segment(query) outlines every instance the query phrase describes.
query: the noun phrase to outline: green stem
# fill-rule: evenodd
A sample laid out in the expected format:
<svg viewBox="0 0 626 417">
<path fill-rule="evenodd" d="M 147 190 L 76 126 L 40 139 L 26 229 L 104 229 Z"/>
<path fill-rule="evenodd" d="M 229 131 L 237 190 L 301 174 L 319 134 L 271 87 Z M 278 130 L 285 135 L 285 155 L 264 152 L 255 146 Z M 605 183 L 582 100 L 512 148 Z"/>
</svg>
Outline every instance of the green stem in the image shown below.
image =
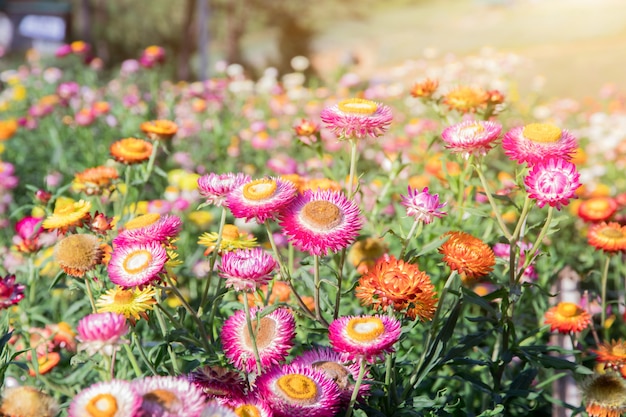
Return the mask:
<svg viewBox="0 0 626 417">
<path fill-rule="evenodd" d="M 523 273 L 528 266 L 536 259 L 537 255 L 536 253 L 538 249 L 546 235 L 550 225 L 554 212 L 554 207 L 550 206 L 548 212 L 545 223 L 540 232 L 537 238 L 525 259 L 524 265 L 517 274 L 516 283 L 520 280 Z"/>
<path fill-rule="evenodd" d="M 320 280 L 320 259 L 318 255 L 313 255 L 314 263 L 314 291 L 315 313 L 316 319 L 319 321 L 323 321 L 321 310 L 320 295 L 320 289 L 321 285 Z"/>
<path fill-rule="evenodd" d="M 348 407 L 345 414 L 345 417 L 351 417 L 353 410 L 355 404 L 358 396 L 359 390 L 363 380 L 365 373 L 366 368 L 365 365 L 365 358 L 360 358 L 360 367 L 358 376 L 356 381 L 354 387 Z"/>
<path fill-rule="evenodd" d="M 218 233 L 218 235 L 213 252 L 211 255 L 209 266 L 209 276 L 207 279 L 206 283 L 201 300 L 199 311 L 200 314 L 207 300 L 209 289 L 211 285 L 214 274 L 214 268 L 220 248 L 221 243 L 222 239 L 223 231 L 225 225 L 227 212 L 225 207 L 222 207 L 220 222 Z"/>
<path fill-rule="evenodd" d="M 519 240 L 522 228 L 525 223 L 531 206 L 532 201 L 527 194 L 524 204 L 523 208 L 510 241 L 510 243 L 516 242 Z"/>
<path fill-rule="evenodd" d="M 244 306 L 244 310 L 246 318 L 246 322 L 248 331 L 251 341 L 253 351 L 255 358 L 256 365 L 257 371 L 257 375 L 260 375 L 262 371 L 261 361 L 256 341 L 256 335 L 253 329 L 252 325 L 252 321 L 250 315 L 250 311 L 248 298 L 247 293 L 244 292 L 243 295 Z"/>
<path fill-rule="evenodd" d="M 489 202 L 496 217 L 499 226 L 506 239 L 510 241 L 513 238 L 509 230 L 504 221 L 496 203 L 492 193 L 482 171 L 481 165 L 481 161 L 478 161 L 474 166 L 477 174 L 479 178 Z"/>
<path fill-rule="evenodd" d="M 139 352 L 142 359 L 149 369 L 153 375 L 157 375 L 158 373 L 150 361 L 146 353 L 143 348 L 141 341 L 138 338 L 135 327 L 133 330 L 132 337 L 132 341 L 134 345 L 138 347 Z M 134 371 L 137 372 L 137 370 Z"/>
<path fill-rule="evenodd" d="M 168 338 L 168 333 L 166 324 L 159 308 L 153 310 L 157 318 L 163 337 L 167 340 Z M 176 375 L 181 373 L 178 367 L 177 358 L 175 353 L 172 348 L 172 347 L 168 340 L 167 345 L 167 350 L 171 360 L 173 369 Z M 160 295 L 160 291 L 156 291 L 156 296 L 158 304 L 161 305 L 162 301 Z"/>
<path fill-rule="evenodd" d="M 128 343 L 124 343 L 123 345 L 126 352 L 128 358 L 134 371 L 137 378 L 138 378 L 142 377 L 142 373 L 141 369 L 133 352 L 132 349 Z"/>
<path fill-rule="evenodd" d="M 91 278 L 88 276 L 86 276 L 84 282 L 84 283 L 86 290 L 92 309 L 92 313 L 97 313 L 97 310 L 94 297 L 91 286 L 91 281 L 90 283 Z"/>
<path fill-rule="evenodd" d="M 354 137 L 349 140 L 351 147 L 351 152 L 349 173 L 349 177 L 347 187 L 347 198 L 352 200 L 354 193 L 353 186 L 356 175 L 356 168 L 358 156 L 357 148 L 358 142 Z"/>
<path fill-rule="evenodd" d="M 611 259 L 611 255 L 607 255 L 605 261 L 601 281 L 601 295 L 602 301 L 601 322 L 601 326 L 603 333 L 604 339 L 608 340 L 609 333 L 608 328 L 605 327 L 606 316 L 607 296 L 608 273 Z"/>
<path fill-rule="evenodd" d="M 404 256 L 410 242 L 419 226 L 420 228 L 420 233 L 423 226 L 423 222 L 419 221 L 420 220 L 415 219 L 409 232 L 404 240 L 401 252 L 398 259 L 402 260 Z"/>
<path fill-rule="evenodd" d="M 145 184 L 149 179 L 151 175 L 154 168 L 154 165 L 158 151 L 159 146 L 161 141 L 157 140 L 153 140 L 155 141 L 152 141 L 153 147 L 152 152 L 151 154 L 142 179 L 142 183 Z"/>
<path fill-rule="evenodd" d="M 385 386 L 387 390 L 387 407 L 390 411 L 392 408 L 392 403 L 396 403 L 394 402 L 397 401 L 397 396 L 394 371 L 394 360 L 395 358 L 393 354 L 388 354 L 386 358 Z M 390 317 L 394 317 L 394 310 L 392 306 L 388 306 L 388 314 Z"/>
</svg>

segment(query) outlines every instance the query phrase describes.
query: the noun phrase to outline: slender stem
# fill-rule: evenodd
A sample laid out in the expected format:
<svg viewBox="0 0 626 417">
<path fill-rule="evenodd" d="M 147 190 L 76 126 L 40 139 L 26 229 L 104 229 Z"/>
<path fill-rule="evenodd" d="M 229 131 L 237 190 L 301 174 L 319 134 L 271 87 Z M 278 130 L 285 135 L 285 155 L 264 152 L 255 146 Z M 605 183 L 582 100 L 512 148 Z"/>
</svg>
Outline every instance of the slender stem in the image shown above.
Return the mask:
<svg viewBox="0 0 626 417">
<path fill-rule="evenodd" d="M 347 198 L 352 200 L 355 190 L 353 190 L 354 185 L 354 181 L 356 177 L 356 168 L 358 156 L 357 148 L 358 140 L 352 137 L 349 141 L 351 146 L 351 152 L 349 173 L 349 177 L 347 187 Z"/>
<path fill-rule="evenodd" d="M 465 198 L 465 189 L 466 179 L 468 175 L 469 168 L 470 168 L 473 156 L 471 154 L 469 158 L 464 165 L 462 172 L 459 174 L 457 184 L 458 188 L 457 193 L 458 220 L 459 224 L 463 219 L 465 212 L 464 208 Z"/>
<path fill-rule="evenodd" d="M 528 215 L 531 205 L 532 200 L 527 195 L 522 210 L 511 239 L 510 243 L 515 242 L 519 240 L 523 224 L 524 224 Z"/>
<path fill-rule="evenodd" d="M 346 248 L 343 248 L 340 254 L 339 264 L 337 270 L 337 290 L 335 300 L 335 304 L 334 308 L 333 319 L 338 319 L 340 309 L 342 292 L 343 272 L 343 267 L 345 262 L 347 250 Z"/>
<path fill-rule="evenodd" d="M 129 190 L 131 181 L 130 182 L 131 172 L 131 166 L 127 165 L 125 169 L 124 182 L 124 189 L 122 194 L 121 192 L 121 197 L 119 207 L 117 214 L 121 219 L 123 214 Z M 119 188 L 118 191 L 119 193 Z"/>
<path fill-rule="evenodd" d="M 516 282 L 520 282 L 519 281 L 525 270 L 535 259 L 537 257 L 536 253 L 544 238 L 550 226 L 554 211 L 554 207 L 550 206 L 548 212 L 544 225 L 541 230 L 529 253 L 529 256 L 526 256 L 525 261 L 523 266 L 517 274 Z"/>
<path fill-rule="evenodd" d="M 167 340 L 168 336 L 168 332 L 166 324 L 159 308 L 153 310 L 157 318 L 163 337 Z M 180 373 L 178 366 L 177 359 L 176 355 L 172 348 L 171 344 L 168 341 L 167 346 L 168 354 L 169 354 L 173 369 L 176 374 Z M 160 305 L 161 303 L 160 291 L 157 291 L 156 294 L 157 301 Z"/>
<path fill-rule="evenodd" d="M 154 140 L 153 142 L 152 140 L 153 147 L 152 152 L 148 161 L 144 175 L 141 181 L 145 184 L 149 179 L 152 173 L 158 150 L 160 144 L 160 140 Z"/>
<path fill-rule="evenodd" d="M 506 238 L 510 241 L 512 236 L 502 217 L 500 212 L 491 192 L 488 184 L 484 175 L 479 161 L 475 166 L 475 170 L 480 180 L 486 195 L 494 213 L 496 217 L 499 226 Z"/>
<path fill-rule="evenodd" d="M 94 297 L 91 286 L 91 281 L 90 283 L 91 278 L 88 276 L 86 276 L 84 282 L 86 290 L 92 309 L 92 313 L 97 313 L 97 310 Z"/>
<path fill-rule="evenodd" d="M 423 227 L 423 222 L 422 222 L 417 219 L 415 219 L 407 236 L 404 240 L 402 248 L 398 259 L 403 259 L 404 256 L 409 244 L 415 233 L 418 228 L 418 226 Z"/>
<path fill-rule="evenodd" d="M 321 313 L 320 290 L 321 285 L 320 280 L 320 258 L 317 254 L 313 256 L 314 262 L 314 291 L 315 313 L 316 319 L 319 321 L 323 321 L 322 313 Z"/>
<path fill-rule="evenodd" d="M 246 322 L 248 331 L 250 337 L 256 364 L 257 371 L 257 375 L 260 375 L 262 371 L 261 361 L 256 341 L 256 335 L 253 329 L 250 315 L 250 311 L 248 298 L 248 294 L 244 292 L 243 294 L 244 308 L 246 318 Z"/>
<path fill-rule="evenodd" d="M 115 366 L 116 360 L 117 350 L 114 350 L 111 356 L 110 367 L 110 374 L 109 372 L 110 378 L 111 380 L 115 378 Z"/>
<path fill-rule="evenodd" d="M 150 361 L 146 353 L 143 348 L 141 341 L 139 340 L 135 329 L 134 328 L 132 335 L 132 340 L 134 344 L 138 347 L 139 352 L 142 359 L 149 369 L 153 375 L 157 375 L 158 373 Z M 134 371 L 137 372 L 137 369 Z"/>
<path fill-rule="evenodd" d="M 199 311 L 200 314 L 207 300 L 209 289 L 211 285 L 214 274 L 214 268 L 220 248 L 221 243 L 222 239 L 223 231 L 225 225 L 227 212 L 225 207 L 222 207 L 220 222 L 217 240 L 216 239 L 215 247 L 211 256 L 209 264 L 209 275 L 207 279 L 206 284 L 202 296 Z"/>
<path fill-rule="evenodd" d="M 601 296 L 602 300 L 601 323 L 601 327 L 603 331 L 604 340 L 608 340 L 608 330 L 605 326 L 606 316 L 607 295 L 608 273 L 611 259 L 611 255 L 607 255 L 605 261 L 601 281 Z"/>
<path fill-rule="evenodd" d="M 134 371 L 137 378 L 139 378 L 143 375 L 141 369 L 133 352 L 132 349 L 128 343 L 124 343 L 123 345 L 126 352 L 128 358 Z"/>
<path fill-rule="evenodd" d="M 388 354 L 386 358 L 385 386 L 387 390 L 387 405 L 389 410 L 393 409 L 391 404 L 398 400 L 397 399 L 396 384 L 395 385 L 396 379 L 394 373 L 394 368 L 395 358 L 393 354 Z M 393 306 L 389 306 L 387 312 L 388 312 L 388 316 L 393 317 L 394 315 L 394 311 Z"/>
<path fill-rule="evenodd" d="M 354 387 L 348 407 L 345 414 L 345 417 L 351 417 L 353 410 L 355 404 L 358 396 L 359 390 L 363 380 L 365 373 L 366 368 L 364 363 L 366 363 L 365 358 L 360 358 L 360 367 L 358 376 L 356 381 Z"/>
</svg>

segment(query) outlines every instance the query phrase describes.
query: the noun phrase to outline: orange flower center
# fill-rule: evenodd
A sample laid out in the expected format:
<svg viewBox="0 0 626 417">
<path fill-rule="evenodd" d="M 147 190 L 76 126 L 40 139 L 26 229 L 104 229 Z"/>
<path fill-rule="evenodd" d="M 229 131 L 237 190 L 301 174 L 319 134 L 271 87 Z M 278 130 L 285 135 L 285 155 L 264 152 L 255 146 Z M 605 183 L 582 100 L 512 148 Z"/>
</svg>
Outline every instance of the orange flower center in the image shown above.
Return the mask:
<svg viewBox="0 0 626 417">
<path fill-rule="evenodd" d="M 621 229 L 611 228 L 607 227 L 599 231 L 599 234 L 604 237 L 608 239 L 615 240 L 622 239 L 626 237 L 622 231 Z"/>
<path fill-rule="evenodd" d="M 339 207 L 328 201 L 321 200 L 317 201 L 313 201 L 306 204 L 301 211 L 301 217 L 304 222 L 313 227 L 318 229 L 327 230 L 333 229 L 340 224 L 343 216 Z"/>
<path fill-rule="evenodd" d="M 463 135 L 472 136 L 483 132 L 485 129 L 483 125 L 479 123 L 475 122 L 476 123 L 468 124 L 468 125 L 461 128 L 459 133 Z"/>
<path fill-rule="evenodd" d="M 238 227 L 234 225 L 227 224 L 223 226 L 222 235 L 222 239 L 225 240 L 236 240 L 240 237 L 240 233 Z"/>
<path fill-rule="evenodd" d="M 141 272 L 150 265 L 153 258 L 151 253 L 148 250 L 142 249 L 136 251 L 132 253 L 124 260 L 123 265 L 124 270 L 128 273 L 132 274 L 136 274 Z"/>
<path fill-rule="evenodd" d="M 149 143 L 139 139 L 127 139 L 125 140 L 124 140 L 123 144 L 127 151 L 134 152 L 144 152 L 148 147 Z"/>
<path fill-rule="evenodd" d="M 561 129 L 556 126 L 551 124 L 539 123 L 533 123 L 526 125 L 523 129 L 523 136 L 528 139 L 534 142 L 544 143 L 548 143 L 557 142 L 561 137 L 562 133 Z"/>
<path fill-rule="evenodd" d="M 125 229 L 136 229 L 148 226 L 153 224 L 157 222 L 160 218 L 160 214 L 156 213 L 147 213 L 147 214 L 139 216 L 125 223 Z"/>
<path fill-rule="evenodd" d="M 375 340 L 384 333 L 384 325 L 381 319 L 377 317 L 370 317 L 358 318 L 358 317 L 350 320 L 347 325 L 346 331 L 350 338 L 360 342 L 370 342 Z"/>
<path fill-rule="evenodd" d="M 114 302 L 124 304 L 128 303 L 133 300 L 134 295 L 132 291 L 130 290 L 120 290 L 122 291 L 117 291 L 114 296 Z"/>
<path fill-rule="evenodd" d="M 260 179 L 248 183 L 244 185 L 243 190 L 243 194 L 245 198 L 251 200 L 255 201 L 259 201 L 267 199 L 273 195 L 276 191 L 277 187 L 276 181 L 269 179 Z"/>
<path fill-rule="evenodd" d="M 579 307 L 574 303 L 566 302 L 560 302 L 557 308 L 558 314 L 564 317 L 570 318 L 578 316 L 581 312 Z"/>
<path fill-rule="evenodd" d="M 369 100 L 357 98 L 353 98 L 344 100 L 338 103 L 338 107 L 342 112 L 347 113 L 352 113 L 368 115 L 374 114 L 378 110 L 378 105 L 374 102 Z"/>
<path fill-rule="evenodd" d="M 176 407 L 181 401 L 176 394 L 170 391 L 161 389 L 157 389 L 144 395 L 144 401 L 148 401 L 157 404 L 166 410 L 170 411 Z"/>
<path fill-rule="evenodd" d="M 254 333 L 258 350 L 259 349 L 263 349 L 271 344 L 276 335 L 276 322 L 272 319 L 268 317 L 262 317 L 258 323 L 255 319 L 252 323 L 252 326 Z M 252 342 L 248 331 L 244 331 L 243 335 L 246 346 L 252 347 Z"/>
<path fill-rule="evenodd" d="M 261 417 L 261 414 L 257 408 L 253 405 L 249 404 L 245 404 L 238 407 L 234 410 L 235 414 L 239 417 Z"/>
<path fill-rule="evenodd" d="M 118 409 L 117 404 L 117 399 L 112 395 L 107 393 L 103 393 L 95 396 L 86 404 L 86 409 L 90 416 L 97 417 L 113 417 L 116 413 Z"/>
<path fill-rule="evenodd" d="M 278 387 L 282 390 L 282 392 L 289 399 L 297 402 L 312 403 L 315 399 L 317 395 L 317 387 L 314 380 L 304 375 L 296 374 L 289 374 L 278 378 L 277 383 Z"/>
</svg>

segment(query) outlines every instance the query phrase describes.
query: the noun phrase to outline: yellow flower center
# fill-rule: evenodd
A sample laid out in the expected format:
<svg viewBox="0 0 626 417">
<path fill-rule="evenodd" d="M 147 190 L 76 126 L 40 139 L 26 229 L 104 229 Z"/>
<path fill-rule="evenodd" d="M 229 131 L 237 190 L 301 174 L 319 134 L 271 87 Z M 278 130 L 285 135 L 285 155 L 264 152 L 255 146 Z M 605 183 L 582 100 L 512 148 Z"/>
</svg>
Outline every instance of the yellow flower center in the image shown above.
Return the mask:
<svg viewBox="0 0 626 417">
<path fill-rule="evenodd" d="M 84 234 L 76 234 L 67 237 L 57 243 L 55 254 L 56 258 L 60 265 L 83 270 L 87 270 L 93 267 L 97 260 L 99 248 L 99 243 L 96 236 Z"/>
<path fill-rule="evenodd" d="M 255 320 L 252 322 L 252 326 L 255 336 L 257 347 L 260 350 L 265 348 L 271 344 L 276 335 L 276 322 L 272 319 L 268 317 L 262 317 L 259 322 Z M 244 342 L 248 347 L 252 347 L 252 342 L 248 331 L 246 330 L 243 334 L 244 338 Z"/>
<path fill-rule="evenodd" d="M 340 389 L 346 389 L 349 385 L 349 373 L 346 368 L 338 363 L 330 361 L 320 361 L 312 364 L 312 366 L 323 371 L 326 375 L 328 377 L 334 381 Z"/>
<path fill-rule="evenodd" d="M 131 290 L 121 290 L 114 293 L 114 302 L 117 303 L 124 304 L 128 303 L 133 300 L 134 296 L 133 291 Z"/>
<path fill-rule="evenodd" d="M 227 224 L 223 226 L 222 235 L 222 239 L 225 240 L 237 240 L 239 237 L 240 233 L 238 227 L 234 225 Z"/>
<path fill-rule="evenodd" d="M 622 343 L 620 343 L 612 347 L 611 352 L 613 355 L 620 356 L 626 356 L 626 346 Z"/>
<path fill-rule="evenodd" d="M 156 213 L 147 213 L 147 214 L 139 216 L 125 223 L 125 227 L 127 230 L 136 229 L 148 226 L 153 224 L 157 222 L 160 218 L 160 214 Z"/>
<path fill-rule="evenodd" d="M 123 265 L 124 270 L 128 273 L 133 274 L 139 273 L 149 266 L 153 258 L 151 253 L 147 250 L 141 249 L 143 250 L 138 250 L 132 253 L 124 260 Z"/>
<path fill-rule="evenodd" d="M 117 399 L 112 395 L 107 393 L 103 393 L 95 396 L 86 404 L 86 409 L 90 416 L 97 417 L 113 417 L 116 413 L 118 409 L 117 404 Z"/>
<path fill-rule="evenodd" d="M 595 198 L 588 200 L 586 203 L 588 209 L 592 211 L 604 211 L 610 208 L 609 200 L 608 200 L 604 198 Z"/>
<path fill-rule="evenodd" d="M 313 403 L 317 395 L 317 387 L 314 380 L 304 375 L 296 374 L 289 374 L 278 378 L 277 383 L 278 386 L 282 391 L 290 400 L 308 403 Z"/>
<path fill-rule="evenodd" d="M 132 152 L 142 152 L 146 150 L 148 146 L 146 142 L 142 140 L 138 139 L 126 139 L 128 140 L 124 141 L 124 145 L 127 151 Z"/>
<path fill-rule="evenodd" d="M 621 229 L 611 228 L 608 227 L 601 230 L 600 230 L 599 234 L 604 237 L 611 240 L 616 240 L 623 239 L 626 237 L 622 231 Z"/>
<path fill-rule="evenodd" d="M 261 417 L 261 414 L 257 408 L 253 405 L 249 404 L 245 404 L 238 407 L 234 410 L 235 414 L 240 417 Z"/>
<path fill-rule="evenodd" d="M 157 389 L 144 395 L 144 401 L 147 401 L 158 404 L 161 407 L 168 411 L 173 410 L 181 401 L 176 394 L 168 390 L 161 389 Z"/>
<path fill-rule="evenodd" d="M 243 195 L 246 199 L 250 200 L 259 201 L 267 199 L 273 195 L 276 191 L 277 187 L 276 181 L 269 179 L 260 179 L 248 183 L 244 185 L 243 190 Z"/>
<path fill-rule="evenodd" d="M 468 124 L 468 125 L 461 128 L 459 132 L 462 135 L 470 136 L 474 136 L 477 134 L 482 133 L 485 129 L 483 125 L 479 123 L 475 122 L 474 123 Z"/>
<path fill-rule="evenodd" d="M 626 387 L 623 382 L 619 377 L 608 374 L 604 374 L 599 376 L 589 384 L 585 391 L 585 395 L 588 399 L 587 403 L 596 403 L 603 406 L 603 408 L 608 409 L 616 407 L 623 407 L 626 394 Z"/>
<path fill-rule="evenodd" d="M 384 325 L 381 319 L 377 317 L 367 317 L 363 318 L 353 318 L 348 322 L 346 330 L 348 335 L 353 339 L 360 342 L 370 342 L 377 339 L 379 337 L 384 333 Z"/>
<path fill-rule="evenodd" d="M 557 308 L 558 314 L 564 317 L 571 318 L 571 317 L 575 317 L 580 314 L 580 309 L 575 303 L 565 302 L 560 302 Z"/>
<path fill-rule="evenodd" d="M 556 126 L 551 124 L 537 123 L 532 123 L 527 125 L 523 129 L 523 136 L 528 139 L 534 142 L 545 143 L 557 142 L 561 137 L 562 133 L 561 129 Z"/>
<path fill-rule="evenodd" d="M 378 105 L 374 102 L 369 100 L 357 98 L 350 98 L 342 101 L 338 103 L 339 110 L 345 113 L 352 113 L 368 115 L 374 114 L 378 110 Z"/>
<path fill-rule="evenodd" d="M 340 224 L 343 216 L 339 207 L 328 201 L 321 200 L 317 201 L 313 201 L 306 204 L 301 211 L 301 217 L 304 222 L 313 228 L 325 230 L 329 230 L 334 228 Z"/>
</svg>

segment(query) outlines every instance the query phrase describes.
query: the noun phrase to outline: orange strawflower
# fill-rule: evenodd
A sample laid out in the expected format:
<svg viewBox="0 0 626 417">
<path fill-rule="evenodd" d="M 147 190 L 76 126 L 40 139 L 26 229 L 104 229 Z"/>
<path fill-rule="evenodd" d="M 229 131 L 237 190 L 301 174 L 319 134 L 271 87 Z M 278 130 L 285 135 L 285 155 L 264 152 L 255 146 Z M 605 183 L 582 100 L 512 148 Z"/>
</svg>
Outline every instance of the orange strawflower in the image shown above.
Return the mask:
<svg viewBox="0 0 626 417">
<path fill-rule="evenodd" d="M 447 93 L 444 97 L 443 102 L 445 104 L 452 110 L 456 110 L 462 113 L 475 113 L 477 110 L 486 106 L 487 102 L 490 98 L 489 94 L 481 88 L 468 86 L 460 86 Z"/>
<path fill-rule="evenodd" d="M 626 251 L 626 226 L 623 226 L 615 222 L 603 222 L 590 227 L 587 234 L 588 242 L 591 246 L 609 253 L 622 252 Z"/>
<path fill-rule="evenodd" d="M 606 366 L 614 369 L 618 372 L 624 366 L 626 366 L 626 342 L 621 339 L 616 341 L 614 340 L 611 342 L 601 343 L 596 350 L 592 349 L 593 352 L 597 354 L 596 360 Z"/>
<path fill-rule="evenodd" d="M 124 138 L 113 143 L 110 147 L 110 153 L 116 161 L 129 165 L 141 163 L 148 160 L 152 154 L 153 148 L 153 144 L 143 139 L 133 138 Z"/>
<path fill-rule="evenodd" d="M 47 373 L 51 371 L 60 361 L 60 354 L 57 352 L 48 352 L 38 356 L 37 360 L 38 366 L 38 370 L 36 373 L 34 369 L 29 369 L 29 375 L 35 377 L 37 374 L 42 375 Z"/>
<path fill-rule="evenodd" d="M 584 384 L 582 391 L 585 405 L 586 403 L 586 410 L 590 417 L 621 417 L 626 411 L 626 382 L 619 376 L 611 372 L 594 376 Z"/>
<path fill-rule="evenodd" d="M 415 84 L 411 89 L 410 93 L 412 97 L 419 98 L 430 98 L 434 93 L 437 89 L 439 85 L 439 80 L 433 80 L 428 78 L 424 80 Z"/>
<path fill-rule="evenodd" d="M 617 210 L 618 204 L 616 200 L 610 197 L 594 197 L 583 201 L 582 201 L 578 207 L 578 216 L 582 219 L 589 222 L 599 222 L 608 220 Z"/>
<path fill-rule="evenodd" d="M 544 317 L 545 319 L 544 323 L 551 325 L 551 332 L 556 330 L 561 334 L 576 333 L 581 331 L 588 327 L 592 319 L 590 314 L 575 303 L 567 302 L 559 302 L 556 306 L 552 307 L 546 312 Z"/>
<path fill-rule="evenodd" d="M 493 270 L 495 263 L 495 255 L 492 249 L 480 239 L 464 232 L 449 232 L 444 235 L 449 236 L 448 240 L 439 248 L 439 252 L 443 254 L 443 261 L 453 270 L 457 271 L 461 276 L 464 283 L 468 283 L 486 275 Z"/>
<path fill-rule="evenodd" d="M 178 129 L 178 125 L 172 121 L 166 120 L 153 120 L 141 123 L 140 128 L 150 139 L 155 140 L 167 140 L 172 138 L 176 134 Z"/>
<path fill-rule="evenodd" d="M 10 138 L 14 135 L 17 130 L 18 126 L 17 122 L 13 118 L 8 120 L 0 120 L 0 141 L 6 140 Z"/>
<path fill-rule="evenodd" d="M 437 299 L 434 287 L 428 275 L 419 269 L 417 265 L 398 260 L 393 256 L 383 255 L 369 271 L 360 278 L 358 286 L 355 290 L 356 297 L 360 299 L 363 305 L 370 305 L 376 310 L 384 310 L 389 306 L 393 307 L 396 311 L 403 312 L 412 319 L 418 318 L 423 321 L 431 320 L 436 310 Z"/>
<path fill-rule="evenodd" d="M 119 176 L 117 171 L 114 167 L 101 166 L 89 168 L 79 173 L 76 173 L 73 182 L 73 188 L 78 191 L 82 191 L 88 195 L 100 195 L 106 190 L 110 190 L 114 180 L 118 180 Z"/>
</svg>

